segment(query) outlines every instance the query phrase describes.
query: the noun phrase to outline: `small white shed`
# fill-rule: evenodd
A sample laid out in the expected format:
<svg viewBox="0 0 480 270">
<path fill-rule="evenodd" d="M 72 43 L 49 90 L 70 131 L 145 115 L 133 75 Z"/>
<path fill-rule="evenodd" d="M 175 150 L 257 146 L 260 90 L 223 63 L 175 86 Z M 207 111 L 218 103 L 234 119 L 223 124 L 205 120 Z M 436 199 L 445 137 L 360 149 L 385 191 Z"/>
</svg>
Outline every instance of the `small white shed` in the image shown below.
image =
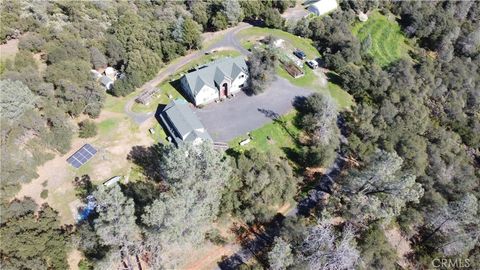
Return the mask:
<svg viewBox="0 0 480 270">
<path fill-rule="evenodd" d="M 312 4 L 308 7 L 308 11 L 309 11 L 314 14 L 320 16 L 318 15 L 323 15 L 328 13 L 338 8 L 338 4 L 336 0 L 321 0 Z"/>
</svg>

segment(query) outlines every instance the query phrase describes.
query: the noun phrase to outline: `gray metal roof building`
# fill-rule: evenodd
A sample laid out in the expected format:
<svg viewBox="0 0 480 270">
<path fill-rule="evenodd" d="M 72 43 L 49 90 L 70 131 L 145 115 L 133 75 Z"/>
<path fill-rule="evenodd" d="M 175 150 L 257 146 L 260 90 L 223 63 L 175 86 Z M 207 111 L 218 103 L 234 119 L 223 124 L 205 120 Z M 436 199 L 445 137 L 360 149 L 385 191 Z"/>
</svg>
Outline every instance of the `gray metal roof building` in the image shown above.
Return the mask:
<svg viewBox="0 0 480 270">
<path fill-rule="evenodd" d="M 221 82 L 227 77 L 231 80 L 236 78 L 241 72 L 247 73 L 248 69 L 247 65 L 242 55 L 237 57 L 233 58 L 228 57 L 217 60 L 200 67 L 195 71 L 189 73 L 185 75 L 182 79 L 186 81 L 189 89 L 185 89 L 187 96 L 195 97 L 205 84 L 206 85 L 219 90 Z"/>
<path fill-rule="evenodd" d="M 198 142 L 207 140 L 212 141 L 212 139 L 202 124 L 190 108 L 188 102 L 182 99 L 178 99 L 169 103 L 162 111 L 159 116 L 161 123 L 167 134 L 176 145 L 186 142 L 198 143 Z"/>
</svg>

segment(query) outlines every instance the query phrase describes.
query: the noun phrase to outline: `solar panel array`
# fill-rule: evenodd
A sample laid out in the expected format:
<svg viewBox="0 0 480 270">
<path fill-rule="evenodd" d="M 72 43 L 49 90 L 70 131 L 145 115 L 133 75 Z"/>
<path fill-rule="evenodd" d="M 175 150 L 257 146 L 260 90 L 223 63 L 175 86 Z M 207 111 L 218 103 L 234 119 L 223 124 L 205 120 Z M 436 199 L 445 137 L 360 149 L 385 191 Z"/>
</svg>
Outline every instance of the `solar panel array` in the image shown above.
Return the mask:
<svg viewBox="0 0 480 270">
<path fill-rule="evenodd" d="M 89 144 L 85 144 L 84 146 L 77 151 L 67 159 L 67 162 L 71 164 L 73 167 L 78 168 L 80 167 L 93 157 L 97 152 L 97 150 Z"/>
</svg>

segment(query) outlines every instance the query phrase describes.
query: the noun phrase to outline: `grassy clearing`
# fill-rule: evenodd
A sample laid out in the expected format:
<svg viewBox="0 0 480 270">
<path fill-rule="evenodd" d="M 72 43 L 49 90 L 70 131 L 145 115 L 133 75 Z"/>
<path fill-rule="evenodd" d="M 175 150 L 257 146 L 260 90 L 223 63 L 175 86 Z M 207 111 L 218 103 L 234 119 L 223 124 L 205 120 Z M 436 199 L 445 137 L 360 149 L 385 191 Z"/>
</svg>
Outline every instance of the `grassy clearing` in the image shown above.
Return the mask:
<svg viewBox="0 0 480 270">
<path fill-rule="evenodd" d="M 243 30 L 237 33 L 237 37 L 241 42 L 245 42 L 253 38 L 266 36 L 271 35 L 277 38 L 283 39 L 291 43 L 294 48 L 297 48 L 305 52 L 308 58 L 312 58 L 311 59 L 319 57 L 319 53 L 313 45 L 312 40 L 304 38 L 302 38 L 281 30 L 275 29 L 256 27 L 252 27 Z"/>
<path fill-rule="evenodd" d="M 154 131 L 154 134 L 153 134 L 149 132 L 150 137 L 157 143 L 167 144 L 168 142 L 166 138 L 167 138 L 167 136 L 165 132 L 161 126 L 158 122 L 155 122 L 155 123 L 152 127 Z"/>
<path fill-rule="evenodd" d="M 123 112 L 125 104 L 127 103 L 127 101 L 138 95 L 138 91 L 135 91 L 124 97 L 116 97 L 109 94 L 107 96 L 105 101 L 103 110 L 112 112 L 121 113 Z"/>
<path fill-rule="evenodd" d="M 161 89 L 157 96 L 152 99 L 148 105 L 145 105 L 135 102 L 132 107 L 132 111 L 137 112 L 151 112 L 156 111 L 157 108 L 159 104 L 168 104 L 170 101 L 169 95 L 173 99 L 180 98 L 183 96 L 172 86 L 171 82 L 165 82 L 158 86 Z"/>
<path fill-rule="evenodd" d="M 332 82 L 328 82 L 326 87 L 320 86 L 319 79 L 315 73 L 308 66 L 304 65 L 305 75 L 301 77 L 296 79 L 289 75 L 283 68 L 279 67 L 277 69 L 277 74 L 282 77 L 286 79 L 291 83 L 299 87 L 311 89 L 322 93 L 326 93 L 330 94 L 332 98 L 336 101 L 339 107 L 344 110 L 348 110 L 354 103 L 353 97 L 336 84 Z"/>
<path fill-rule="evenodd" d="M 70 203 L 71 203 L 78 199 L 75 195 L 75 191 L 73 189 L 69 189 L 64 192 L 55 192 L 50 194 L 48 200 L 50 205 L 55 208 L 55 210 L 59 212 L 60 213 L 65 213 L 61 216 L 62 223 L 67 224 L 74 224 L 76 218 L 70 207 Z M 65 214 L 66 213 L 72 213 L 71 215 Z"/>
<path fill-rule="evenodd" d="M 120 119 L 116 118 L 109 118 L 111 119 L 107 119 L 99 123 L 97 126 L 100 137 L 105 137 L 103 136 L 107 135 L 116 128 Z"/>
<path fill-rule="evenodd" d="M 280 121 L 275 121 L 267 124 L 260 128 L 250 132 L 253 139 L 249 144 L 242 146 L 238 144 L 249 137 L 245 136 L 247 135 L 238 137 L 229 142 L 229 145 L 234 151 L 239 152 L 254 148 L 261 151 L 267 151 L 269 150 L 282 156 L 286 155 L 285 150 L 297 150 L 297 145 L 295 141 L 301 131 L 294 125 L 294 121 L 296 114 L 295 110 L 281 117 Z M 270 140 L 266 139 L 270 136 Z"/>
<path fill-rule="evenodd" d="M 275 37 L 284 39 L 286 42 L 284 46 L 285 53 L 290 53 L 294 48 L 298 48 L 304 51 L 307 55 L 307 59 L 311 59 L 318 58 L 320 54 L 313 45 L 312 41 L 309 39 L 302 38 L 280 30 L 256 27 L 253 27 L 240 31 L 237 35 L 243 47 L 247 49 L 251 48 L 255 45 L 257 38 L 272 34 Z M 321 86 L 318 76 L 305 63 L 303 68 L 305 75 L 296 79 L 291 76 L 281 67 L 277 68 L 277 74 L 282 77 L 287 79 L 294 85 L 299 87 L 311 89 L 319 92 L 328 93 L 336 100 L 340 108 L 347 109 L 353 105 L 353 98 L 339 86 L 330 82 L 325 86 Z"/>
<path fill-rule="evenodd" d="M 351 95 L 336 84 L 331 82 L 328 82 L 327 86 L 327 90 L 334 100 L 336 100 L 340 108 L 348 110 L 354 104 L 354 100 L 352 96 Z"/>
<path fill-rule="evenodd" d="M 368 22 L 357 22 L 352 29 L 352 33 L 364 44 L 368 38 L 371 40 L 370 45 L 366 48 L 367 52 L 366 53 L 371 55 L 380 66 L 386 66 L 399 59 L 408 57 L 409 46 L 406 44 L 406 40 L 401 31 L 400 27 L 397 22 L 381 14 L 377 10 L 369 16 Z"/>
</svg>

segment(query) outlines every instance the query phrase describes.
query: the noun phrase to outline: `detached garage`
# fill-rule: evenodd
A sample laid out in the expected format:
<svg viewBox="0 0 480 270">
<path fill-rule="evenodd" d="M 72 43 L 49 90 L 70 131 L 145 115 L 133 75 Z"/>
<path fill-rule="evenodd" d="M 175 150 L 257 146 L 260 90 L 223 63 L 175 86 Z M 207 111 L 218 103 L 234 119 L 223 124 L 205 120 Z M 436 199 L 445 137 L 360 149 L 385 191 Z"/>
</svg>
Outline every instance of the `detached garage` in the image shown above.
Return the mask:
<svg viewBox="0 0 480 270">
<path fill-rule="evenodd" d="M 312 4 L 308 7 L 308 11 L 316 15 L 323 15 L 328 13 L 338 8 L 338 4 L 336 0 L 321 0 Z"/>
</svg>

